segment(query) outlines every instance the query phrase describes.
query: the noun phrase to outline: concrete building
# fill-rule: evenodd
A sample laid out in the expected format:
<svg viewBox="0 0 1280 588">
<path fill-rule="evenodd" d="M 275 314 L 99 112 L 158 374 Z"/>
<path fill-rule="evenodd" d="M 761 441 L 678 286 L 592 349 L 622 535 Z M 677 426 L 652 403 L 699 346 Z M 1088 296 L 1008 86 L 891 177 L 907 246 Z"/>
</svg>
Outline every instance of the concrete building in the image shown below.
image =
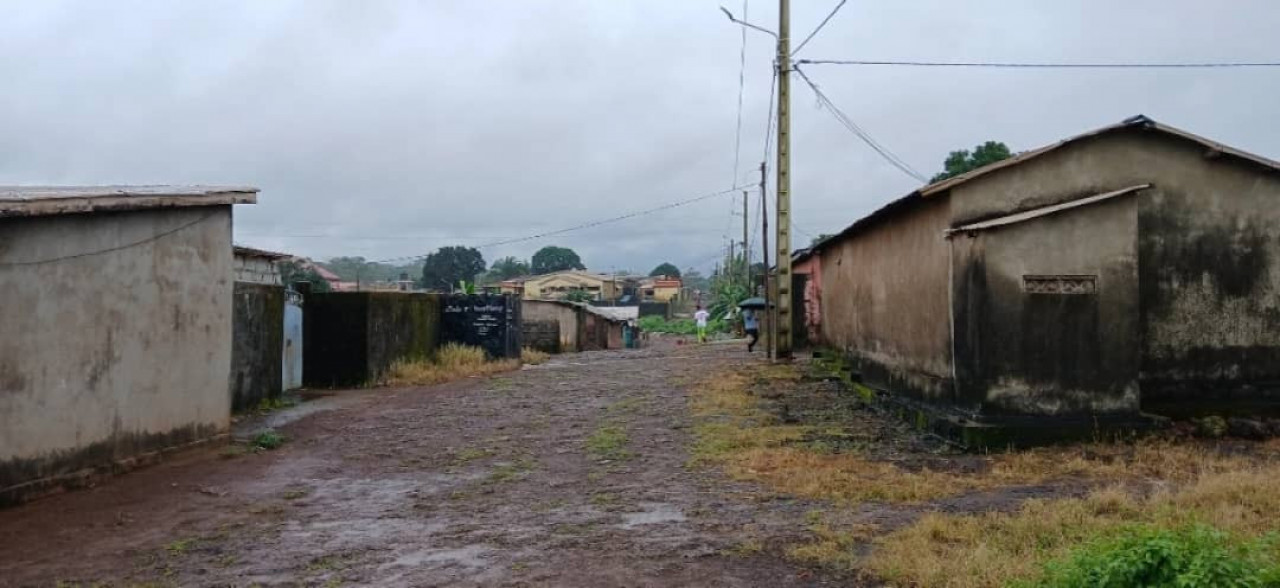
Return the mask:
<svg viewBox="0 0 1280 588">
<path fill-rule="evenodd" d="M 663 276 L 641 278 L 638 284 L 641 301 L 668 302 L 680 295 L 682 287 L 680 278 Z"/>
<path fill-rule="evenodd" d="M 1280 399 L 1280 277 L 1280 164 L 1138 116 L 920 189 L 889 204 L 814 247 L 821 267 L 821 340 L 850 358 L 866 383 L 916 403 L 937 425 L 981 432 L 988 426 L 1021 433 L 1132 424 L 1145 412 L 1168 414 L 1252 410 Z"/>
<path fill-rule="evenodd" d="M 267 285 L 282 285 L 280 273 L 276 263 L 292 257 L 286 254 L 239 246 L 233 246 L 234 280 L 238 282 Z"/>
<path fill-rule="evenodd" d="M 546 299 L 562 299 L 574 291 L 586 292 L 593 300 L 617 300 L 623 292 L 620 280 L 607 274 L 598 274 L 582 271 L 570 270 L 506 281 L 501 288 L 502 293 L 519 294 L 522 298 L 531 300 Z"/>
<path fill-rule="evenodd" d="M 233 263 L 232 244 L 232 205 L 257 202 L 255 188 L 179 187 L 0 187 L 0 320 L 0 502 L 14 502 L 51 486 L 73 484 L 147 460 L 163 451 L 222 435 L 230 425 L 229 377 L 232 340 Z"/>
</svg>

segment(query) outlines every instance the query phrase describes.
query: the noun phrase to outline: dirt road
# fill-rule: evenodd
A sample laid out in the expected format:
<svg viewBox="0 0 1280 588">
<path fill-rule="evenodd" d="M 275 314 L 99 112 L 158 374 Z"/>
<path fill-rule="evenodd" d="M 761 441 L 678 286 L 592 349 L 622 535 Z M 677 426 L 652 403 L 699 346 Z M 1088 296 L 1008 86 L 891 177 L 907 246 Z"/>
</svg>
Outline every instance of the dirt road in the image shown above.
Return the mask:
<svg viewBox="0 0 1280 588">
<path fill-rule="evenodd" d="M 0 512 L 0 586 L 107 585 L 211 586 L 290 585 L 339 586 L 801 586 L 837 583 L 770 554 L 769 545 L 789 542 L 800 534 L 805 506 L 728 480 L 715 470 L 687 467 L 690 438 L 687 386 L 714 369 L 752 360 L 739 345 L 679 346 L 657 344 L 649 349 L 565 355 L 526 370 L 433 387 L 346 392 L 270 416 L 278 422 L 298 418 L 278 428 L 289 440 L 275 451 L 229 457 L 219 448 L 187 454 L 158 466 L 115 478 L 97 488 L 60 495 Z"/>
</svg>

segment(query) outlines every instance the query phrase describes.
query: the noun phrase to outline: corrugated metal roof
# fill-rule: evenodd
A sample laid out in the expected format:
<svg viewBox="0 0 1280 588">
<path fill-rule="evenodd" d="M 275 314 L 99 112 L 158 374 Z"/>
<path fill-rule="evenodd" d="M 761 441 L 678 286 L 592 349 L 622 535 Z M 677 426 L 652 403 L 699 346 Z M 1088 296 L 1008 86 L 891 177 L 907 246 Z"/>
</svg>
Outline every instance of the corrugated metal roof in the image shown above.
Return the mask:
<svg viewBox="0 0 1280 588">
<path fill-rule="evenodd" d="M 19 217 L 166 208 L 227 205 L 256 203 L 258 188 L 242 186 L 174 186 L 151 185 L 147 186 L 0 186 L 0 217 Z"/>
<path fill-rule="evenodd" d="M 1122 189 L 1021 212 L 962 226 L 946 231 L 947 234 L 974 232 L 1017 223 L 1080 207 L 1089 205 L 1149 188 L 1151 184 L 1142 184 Z"/>
<path fill-rule="evenodd" d="M 1048 145 L 954 177 L 927 185 L 892 201 L 871 213 L 857 220 L 840 232 L 811 245 L 805 257 L 820 250 L 829 243 L 837 241 L 887 216 L 906 208 L 926 196 L 939 193 L 981 176 L 1014 166 L 1072 143 L 1106 133 L 1129 128 L 1146 128 L 1198 143 L 1215 152 L 1236 157 L 1259 165 L 1272 170 L 1280 170 L 1280 162 L 1225 145 L 1177 128 L 1157 122 L 1143 115 L 1137 115 L 1115 124 L 1107 126 Z"/>
<path fill-rule="evenodd" d="M 624 321 L 635 320 L 639 318 L 639 306 L 620 306 L 616 307 L 598 306 L 586 305 L 588 311 L 614 321 Z"/>
<path fill-rule="evenodd" d="M 244 246 L 234 245 L 232 254 L 247 257 L 259 257 L 274 260 L 290 258 L 295 257 L 289 254 L 264 250 Z"/>
<path fill-rule="evenodd" d="M 1126 128 L 1143 128 L 1161 132 L 1198 143 L 1213 151 L 1243 159 L 1273 169 L 1280 169 L 1280 162 L 1276 161 L 1222 144 L 1180 129 L 1157 122 L 1144 115 L 1136 115 L 1116 124 L 1107 126 L 1056 142 L 1041 148 L 1021 153 L 1017 155 L 947 179 L 927 185 L 919 190 L 924 197 L 941 192 L 993 172 L 1020 164 L 1078 141 Z"/>
</svg>

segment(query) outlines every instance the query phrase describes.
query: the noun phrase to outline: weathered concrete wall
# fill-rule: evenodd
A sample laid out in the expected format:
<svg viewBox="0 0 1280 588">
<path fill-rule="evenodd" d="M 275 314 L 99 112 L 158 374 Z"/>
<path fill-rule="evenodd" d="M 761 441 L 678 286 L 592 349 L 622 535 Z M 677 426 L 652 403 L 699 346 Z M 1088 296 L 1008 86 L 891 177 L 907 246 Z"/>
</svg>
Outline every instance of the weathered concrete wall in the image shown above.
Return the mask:
<svg viewBox="0 0 1280 588">
<path fill-rule="evenodd" d="M 1266 403 L 1272 411 L 1280 404 L 1280 205 L 1280 176 L 1230 158 L 1206 159 L 1202 150 L 1182 144 L 1162 142 L 1150 148 L 1164 155 L 1155 189 L 1145 196 L 1139 214 L 1139 266 L 1142 332 L 1142 385 L 1144 406 L 1150 411 L 1174 415 L 1231 410 L 1247 412 Z"/>
<path fill-rule="evenodd" d="M 1135 413 L 1139 409 L 1138 372 L 1137 196 L 1128 194 L 1112 200 L 974 234 L 953 236 L 956 403 L 965 410 L 985 414 L 1074 416 Z M 1067 281 L 1076 288 L 1058 288 Z"/>
<path fill-rule="evenodd" d="M 560 325 L 558 321 L 552 320 L 534 320 L 524 319 L 521 324 L 523 344 L 527 348 L 554 354 L 561 353 Z"/>
<path fill-rule="evenodd" d="M 283 366 L 282 359 L 284 332 L 284 316 L 285 292 L 282 286 L 240 282 L 235 282 L 234 289 L 231 368 L 230 383 L 233 411 L 240 411 L 256 407 L 262 400 L 279 397 L 282 391 Z"/>
<path fill-rule="evenodd" d="M 1143 407 L 1159 412 L 1179 412 L 1200 401 L 1218 405 L 1280 400 L 1275 382 L 1280 382 L 1280 206 L 1280 179 L 1274 171 L 1209 151 L 1201 145 L 1143 129 L 1130 129 L 1078 142 L 952 190 L 953 225 L 1145 183 L 1154 186 L 1136 195 L 1141 392 Z"/>
<path fill-rule="evenodd" d="M 276 264 L 270 259 L 258 256 L 246 255 L 234 255 L 234 281 L 272 285 L 282 285 L 281 278 Z"/>
<path fill-rule="evenodd" d="M 368 335 L 367 371 L 371 380 L 379 380 L 396 360 L 418 360 L 425 359 L 435 352 L 442 340 L 442 325 L 441 318 L 442 296 L 422 293 L 373 292 L 366 293 L 368 302 Z"/>
<path fill-rule="evenodd" d="M 949 250 L 943 235 L 948 227 L 949 209 L 945 196 L 910 202 L 901 213 L 825 248 L 821 260 L 821 336 L 826 344 L 841 351 L 855 361 L 868 383 L 930 399 L 951 399 L 951 363 L 949 301 Z"/>
<path fill-rule="evenodd" d="M 218 206 L 126 212 L 0 219 L 0 320 L 5 336 L 0 338 L 0 501 L 16 500 L 49 484 L 72 483 L 93 472 L 105 472 L 164 450 L 226 432 L 230 415 L 229 377 L 232 333 L 231 206 Z"/>
<path fill-rule="evenodd" d="M 441 340 L 441 296 L 432 294 L 389 292 L 330 292 L 310 294 L 305 300 L 303 337 L 304 341 L 303 379 L 306 385 L 316 387 L 357 386 L 377 381 L 396 360 L 425 358 L 435 351 Z"/>
<path fill-rule="evenodd" d="M 585 310 L 571 304 L 549 301 L 524 300 L 520 302 L 522 310 L 522 321 L 526 322 L 537 321 L 556 321 L 559 326 L 558 331 L 560 340 L 559 349 L 563 352 L 573 352 L 582 350 L 580 340 L 585 328 L 584 320 Z"/>
</svg>

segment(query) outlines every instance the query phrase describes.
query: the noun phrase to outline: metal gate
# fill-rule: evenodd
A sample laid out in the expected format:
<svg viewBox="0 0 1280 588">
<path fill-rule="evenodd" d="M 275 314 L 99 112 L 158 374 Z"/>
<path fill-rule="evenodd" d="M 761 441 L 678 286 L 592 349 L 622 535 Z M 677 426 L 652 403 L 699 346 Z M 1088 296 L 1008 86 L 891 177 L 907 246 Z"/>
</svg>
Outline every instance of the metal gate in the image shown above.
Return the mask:
<svg viewBox="0 0 1280 588">
<path fill-rule="evenodd" d="M 293 290 L 287 290 L 284 318 L 282 389 L 286 391 L 302 387 L 303 377 L 303 320 L 302 296 Z"/>
</svg>

